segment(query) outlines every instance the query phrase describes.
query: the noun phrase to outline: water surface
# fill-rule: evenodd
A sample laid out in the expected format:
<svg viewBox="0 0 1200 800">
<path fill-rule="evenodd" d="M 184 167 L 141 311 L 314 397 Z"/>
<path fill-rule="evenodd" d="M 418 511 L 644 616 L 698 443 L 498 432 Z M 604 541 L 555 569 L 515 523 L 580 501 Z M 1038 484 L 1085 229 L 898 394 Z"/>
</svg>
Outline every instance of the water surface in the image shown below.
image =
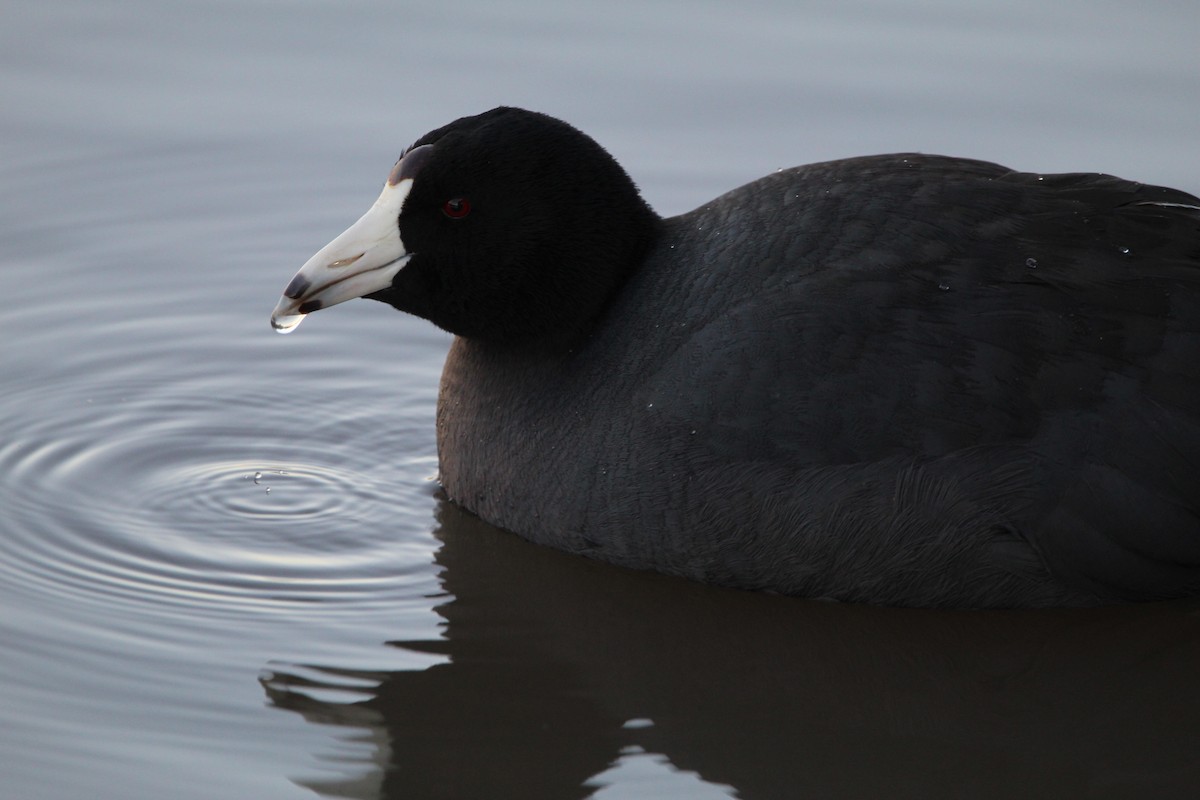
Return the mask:
<svg viewBox="0 0 1200 800">
<path fill-rule="evenodd" d="M 271 334 L 266 318 L 293 271 L 370 204 L 398 151 L 432 126 L 503 103 L 555 113 L 594 135 L 622 161 L 660 213 L 675 214 L 780 166 L 869 152 L 916 150 L 983 157 L 1038 171 L 1101 170 L 1199 192 L 1200 9 L 1192 3 L 747 3 L 615 2 L 591 12 L 556 3 L 156 3 L 129 1 L 14 5 L 0 32 L 0 379 L 0 773 L 11 797 L 587 797 L 976 796 L 1174 796 L 1200 782 L 1200 619 L 1191 603 L 1081 612 L 955 614 L 858 608 L 723 591 L 591 563 L 530 546 L 438 500 L 432 412 L 447 335 L 376 303 L 354 302 L 323 313 L 290 338 Z"/>
</svg>

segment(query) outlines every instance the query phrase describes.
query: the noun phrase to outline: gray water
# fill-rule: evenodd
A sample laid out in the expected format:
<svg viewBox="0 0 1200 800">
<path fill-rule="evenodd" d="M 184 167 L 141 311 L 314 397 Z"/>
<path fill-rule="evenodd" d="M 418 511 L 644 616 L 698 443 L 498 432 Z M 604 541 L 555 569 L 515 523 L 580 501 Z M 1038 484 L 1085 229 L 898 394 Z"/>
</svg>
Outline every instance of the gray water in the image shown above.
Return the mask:
<svg viewBox="0 0 1200 800">
<path fill-rule="evenodd" d="M 986 158 L 1037 171 L 1101 170 L 1200 193 L 1200 4 L 1180 2 L 768 2 L 448 3 L 120 2 L 8 3 L 0 27 L 0 713 L 0 794 L 6 798 L 434 798 L 1190 796 L 1200 781 L 1200 605 L 1189 603 L 1069 612 L 975 614 L 871 609 L 724 591 L 595 564 L 528 545 L 466 516 L 437 497 L 433 412 L 446 335 L 381 305 L 359 300 L 322 313 L 287 339 L 270 333 L 267 318 L 287 280 L 307 257 L 367 208 L 399 151 L 428 128 L 504 103 L 555 113 L 592 134 L 620 159 L 661 214 L 678 213 L 778 167 L 862 153 L 913 150 Z"/>
</svg>

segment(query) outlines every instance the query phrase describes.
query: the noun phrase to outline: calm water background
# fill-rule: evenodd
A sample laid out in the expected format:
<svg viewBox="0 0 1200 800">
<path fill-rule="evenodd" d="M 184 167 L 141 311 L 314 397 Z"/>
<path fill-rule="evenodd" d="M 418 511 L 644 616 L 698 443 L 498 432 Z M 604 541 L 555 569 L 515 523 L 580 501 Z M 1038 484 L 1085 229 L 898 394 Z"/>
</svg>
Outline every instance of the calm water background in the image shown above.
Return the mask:
<svg viewBox="0 0 1200 800">
<path fill-rule="evenodd" d="M 956 614 L 865 609 L 727 592 L 601 566 L 530 546 L 463 516 L 436 496 L 433 409 L 446 335 L 379 304 L 356 302 L 322 313 L 287 339 L 270 333 L 266 318 L 294 269 L 367 207 L 401 148 L 432 127 L 504 103 L 555 113 L 592 134 L 622 161 L 659 212 L 673 215 L 781 166 L 863 153 L 914 150 L 982 157 L 1037 171 L 1101 170 L 1200 193 L 1200 6 L 1193 0 L 1134 2 L 610 2 L 589 7 L 550 2 L 414 4 L 308 2 L 166 3 L 124 0 L 6 4 L 0 29 L 0 763 L 0 794 L 15 798 L 572 797 L 1140 796 L 1185 797 L 1200 783 L 1200 620 L 1195 603 L 1083 612 Z"/>
</svg>

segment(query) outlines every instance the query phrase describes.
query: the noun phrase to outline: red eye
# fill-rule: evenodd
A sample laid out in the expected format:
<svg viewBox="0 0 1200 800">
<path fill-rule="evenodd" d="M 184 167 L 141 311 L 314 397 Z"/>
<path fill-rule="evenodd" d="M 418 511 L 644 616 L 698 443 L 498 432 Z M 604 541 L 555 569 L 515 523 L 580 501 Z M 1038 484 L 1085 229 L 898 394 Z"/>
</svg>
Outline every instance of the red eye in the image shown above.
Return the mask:
<svg viewBox="0 0 1200 800">
<path fill-rule="evenodd" d="M 443 206 L 442 210 L 445 215 L 453 219 L 460 219 L 468 215 L 471 209 L 470 203 L 466 198 L 458 197 L 446 201 Z"/>
</svg>

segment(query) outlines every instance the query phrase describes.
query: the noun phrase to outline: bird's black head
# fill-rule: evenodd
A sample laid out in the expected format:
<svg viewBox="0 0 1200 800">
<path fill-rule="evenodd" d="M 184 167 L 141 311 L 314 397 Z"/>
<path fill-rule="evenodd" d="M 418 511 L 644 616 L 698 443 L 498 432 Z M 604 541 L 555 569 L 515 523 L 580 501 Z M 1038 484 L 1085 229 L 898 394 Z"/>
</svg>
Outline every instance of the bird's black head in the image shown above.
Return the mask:
<svg viewBox="0 0 1200 800">
<path fill-rule="evenodd" d="M 428 319 L 456 335 L 498 342 L 566 342 L 578 335 L 599 313 L 644 254 L 654 236 L 658 218 L 644 202 L 626 173 L 595 141 L 569 125 L 542 114 L 511 108 L 498 108 L 480 115 L 460 119 L 419 138 L 397 162 L 378 201 L 364 217 L 310 260 L 291 282 L 272 319 L 278 329 L 289 330 L 308 312 L 357 296 L 365 296 Z"/>
</svg>

